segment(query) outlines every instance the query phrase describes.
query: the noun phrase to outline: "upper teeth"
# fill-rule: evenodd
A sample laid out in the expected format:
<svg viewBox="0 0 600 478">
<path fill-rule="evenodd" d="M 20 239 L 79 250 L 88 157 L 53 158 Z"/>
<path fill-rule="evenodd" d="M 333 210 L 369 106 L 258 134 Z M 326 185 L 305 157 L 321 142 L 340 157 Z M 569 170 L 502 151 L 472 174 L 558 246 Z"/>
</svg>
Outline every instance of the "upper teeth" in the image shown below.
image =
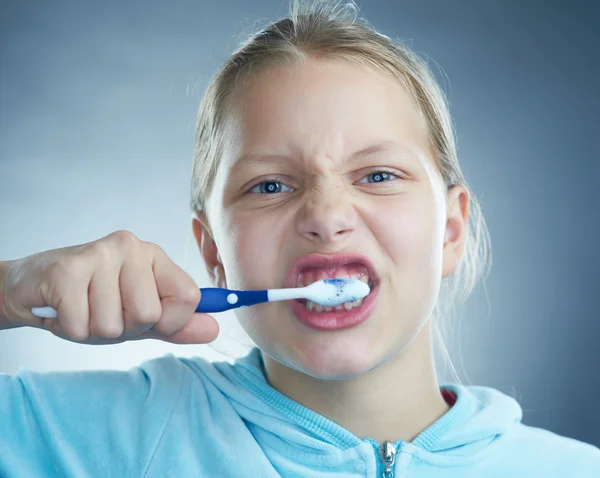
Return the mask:
<svg viewBox="0 0 600 478">
<path fill-rule="evenodd" d="M 368 274 L 359 273 L 361 274 L 354 274 L 348 275 L 341 272 L 335 274 L 335 278 L 357 279 L 365 283 L 369 283 L 370 281 Z M 304 277 L 298 277 L 297 287 L 303 287 L 309 285 L 310 282 Z M 320 279 L 326 279 L 329 278 L 325 276 Z"/>
</svg>

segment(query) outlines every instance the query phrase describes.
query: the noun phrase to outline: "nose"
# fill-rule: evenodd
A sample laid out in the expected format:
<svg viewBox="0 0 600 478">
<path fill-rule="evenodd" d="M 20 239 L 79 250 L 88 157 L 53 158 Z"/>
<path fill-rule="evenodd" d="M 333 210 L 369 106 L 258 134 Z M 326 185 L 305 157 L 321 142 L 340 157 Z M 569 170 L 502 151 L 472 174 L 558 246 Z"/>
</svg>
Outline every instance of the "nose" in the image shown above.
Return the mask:
<svg viewBox="0 0 600 478">
<path fill-rule="evenodd" d="M 338 243 L 349 237 L 356 228 L 357 220 L 357 215 L 350 200 L 341 188 L 335 188 L 322 184 L 317 190 L 307 191 L 307 198 L 298 215 L 297 222 L 297 230 L 303 237 L 316 244 Z"/>
</svg>

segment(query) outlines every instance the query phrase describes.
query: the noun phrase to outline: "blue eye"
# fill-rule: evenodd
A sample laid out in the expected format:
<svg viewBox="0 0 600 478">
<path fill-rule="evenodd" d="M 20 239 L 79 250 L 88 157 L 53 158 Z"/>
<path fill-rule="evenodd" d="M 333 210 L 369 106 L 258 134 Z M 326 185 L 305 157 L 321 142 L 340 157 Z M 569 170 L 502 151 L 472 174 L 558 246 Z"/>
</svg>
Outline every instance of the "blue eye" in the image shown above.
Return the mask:
<svg viewBox="0 0 600 478">
<path fill-rule="evenodd" d="M 254 192 L 262 194 L 271 194 L 285 192 L 287 191 L 282 191 L 282 188 L 287 187 L 280 182 L 271 180 L 272 181 L 265 181 L 258 184 L 248 191 L 250 192 Z"/>
<path fill-rule="evenodd" d="M 368 181 L 366 182 L 373 183 L 384 182 L 389 181 L 393 177 L 397 177 L 396 175 L 385 171 L 377 171 L 375 172 L 370 174 L 366 176 L 363 179 L 371 177 L 373 178 L 373 181 Z M 363 181 L 362 179 L 357 183 L 361 183 Z"/>
</svg>

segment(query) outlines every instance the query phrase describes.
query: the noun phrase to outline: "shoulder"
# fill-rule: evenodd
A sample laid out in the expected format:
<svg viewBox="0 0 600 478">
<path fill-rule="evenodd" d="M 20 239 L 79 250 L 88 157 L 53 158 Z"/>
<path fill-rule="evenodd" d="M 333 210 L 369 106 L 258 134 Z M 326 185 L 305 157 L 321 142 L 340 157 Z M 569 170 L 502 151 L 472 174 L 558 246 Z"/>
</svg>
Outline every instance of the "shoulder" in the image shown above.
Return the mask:
<svg viewBox="0 0 600 478">
<path fill-rule="evenodd" d="M 503 470 L 510 473 L 518 471 L 529 476 L 541 476 L 545 478 L 564 477 L 574 478 L 600 476 L 600 449 L 593 445 L 540 428 L 527 425 L 522 422 L 522 409 L 516 399 L 494 388 L 478 386 L 453 386 L 448 388 L 458 393 L 457 403 L 453 408 L 462 407 L 462 412 L 469 417 L 464 427 L 475 438 L 485 437 L 488 447 L 490 463 L 496 471 Z M 450 445 L 459 443 L 456 438 Z"/>
<path fill-rule="evenodd" d="M 202 357 L 196 356 L 187 358 L 179 357 L 169 354 L 144 362 L 139 366 L 139 370 L 145 375 L 150 382 L 154 382 L 157 388 L 168 389 L 172 395 L 176 392 L 185 403 L 191 401 L 202 402 L 222 396 L 223 388 L 230 384 L 230 369 L 232 368 L 228 362 L 214 362 Z"/>
<path fill-rule="evenodd" d="M 213 363 L 201 357 L 185 358 L 169 354 L 146 361 L 141 364 L 137 367 L 127 372 L 133 374 L 141 373 L 150 384 L 154 384 L 157 390 L 159 389 L 171 395 L 185 395 L 187 390 L 192 389 L 196 391 L 205 388 L 210 376 L 216 374 L 216 369 Z"/>
<path fill-rule="evenodd" d="M 132 407 L 138 409 L 152 406 L 166 409 L 173 406 L 194 374 L 183 360 L 171 355 L 167 355 L 145 361 L 127 370 L 92 370 L 39 372 L 21 368 L 14 376 L 0 374 L 0 388 L 6 396 L 13 396 L 17 401 L 21 401 L 25 395 L 33 406 L 39 402 L 52 403 L 60 407 L 79 406 L 83 412 L 91 403 L 95 406 L 111 403 L 111 407 Z"/>
<path fill-rule="evenodd" d="M 141 471 L 146 469 L 161 439 L 172 424 L 176 430 L 181 430 L 189 422 L 188 413 L 174 413 L 186 407 L 191 397 L 197 396 L 205 403 L 202 380 L 193 380 L 197 375 L 181 360 L 169 354 L 143 363 L 128 370 L 100 370 L 39 372 L 22 369 L 14 376 L 0 375 L 0 449 L 8 449 L 10 453 L 6 457 L 0 452 L 0 476 L 15 468 L 14 476 L 45 476 L 41 468 L 48 463 L 60 462 L 60 467 L 72 467 L 75 462 L 94 471 L 93 476 L 141 476 Z M 192 386 L 196 393 L 189 393 Z"/>
<path fill-rule="evenodd" d="M 127 370 L 101 370 L 55 371 L 39 372 L 21 368 L 14 376 L 0 376 L 0 389 L 6 400 L 0 406 L 0 412 L 7 408 L 27 408 L 36 415 L 44 413 L 49 417 L 60 417 L 60 421 L 76 423 L 84 417 L 88 420 L 102 422 L 107 415 L 135 418 L 141 418 L 149 412 L 158 416 L 166 414 L 174 407 L 182 392 L 186 379 L 185 367 L 173 356 L 166 356 L 150 360 Z"/>
<path fill-rule="evenodd" d="M 531 464 L 537 463 L 539 466 L 548 467 L 553 474 L 551 476 L 560 476 L 579 477 L 596 476 L 590 474 L 594 469 L 597 473 L 600 469 L 600 449 L 591 444 L 557 434 L 548 430 L 519 423 L 514 425 L 513 429 L 510 433 L 511 437 L 511 447 L 519 453 L 523 453 Z"/>
</svg>

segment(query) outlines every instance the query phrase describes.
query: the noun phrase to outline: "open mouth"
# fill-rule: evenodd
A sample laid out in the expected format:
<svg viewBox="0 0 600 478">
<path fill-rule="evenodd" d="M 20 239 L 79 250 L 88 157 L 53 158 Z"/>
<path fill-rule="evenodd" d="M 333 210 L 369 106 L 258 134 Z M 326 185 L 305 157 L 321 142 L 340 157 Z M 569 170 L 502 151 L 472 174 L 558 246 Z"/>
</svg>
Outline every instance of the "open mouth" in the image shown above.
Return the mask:
<svg viewBox="0 0 600 478">
<path fill-rule="evenodd" d="M 368 267 L 358 263 L 351 263 L 337 266 L 325 267 L 309 267 L 302 270 L 298 276 L 296 287 L 304 287 L 320 280 L 337 278 L 344 279 L 356 279 L 368 285 L 370 289 L 373 289 L 374 283 L 369 274 Z M 363 298 L 340 304 L 335 306 L 327 307 L 307 299 L 297 299 L 308 311 L 315 312 L 331 312 L 350 311 L 361 306 L 368 296 Z"/>
<path fill-rule="evenodd" d="M 356 279 L 368 284 L 370 289 L 373 289 L 374 283 L 369 274 L 367 267 L 358 263 L 351 263 L 337 266 L 325 267 L 309 267 L 302 270 L 298 275 L 296 287 L 303 287 L 320 280 L 333 278 Z M 360 306 L 367 297 L 344 303 L 336 306 L 326 307 L 307 299 L 297 299 L 307 310 L 316 312 L 349 311 Z"/>
<path fill-rule="evenodd" d="M 379 276 L 372 262 L 362 254 L 356 253 L 349 253 L 329 255 L 315 253 L 301 257 L 291 267 L 286 280 L 286 287 L 302 287 L 323 279 L 340 278 L 348 278 L 361 280 L 369 285 L 371 291 L 365 298 L 331 307 L 326 307 L 305 299 L 290 300 L 288 303 L 294 316 L 306 325 L 312 328 L 327 331 L 339 330 L 355 326 L 367 320 L 374 312 L 378 302 L 379 290 Z"/>
</svg>

